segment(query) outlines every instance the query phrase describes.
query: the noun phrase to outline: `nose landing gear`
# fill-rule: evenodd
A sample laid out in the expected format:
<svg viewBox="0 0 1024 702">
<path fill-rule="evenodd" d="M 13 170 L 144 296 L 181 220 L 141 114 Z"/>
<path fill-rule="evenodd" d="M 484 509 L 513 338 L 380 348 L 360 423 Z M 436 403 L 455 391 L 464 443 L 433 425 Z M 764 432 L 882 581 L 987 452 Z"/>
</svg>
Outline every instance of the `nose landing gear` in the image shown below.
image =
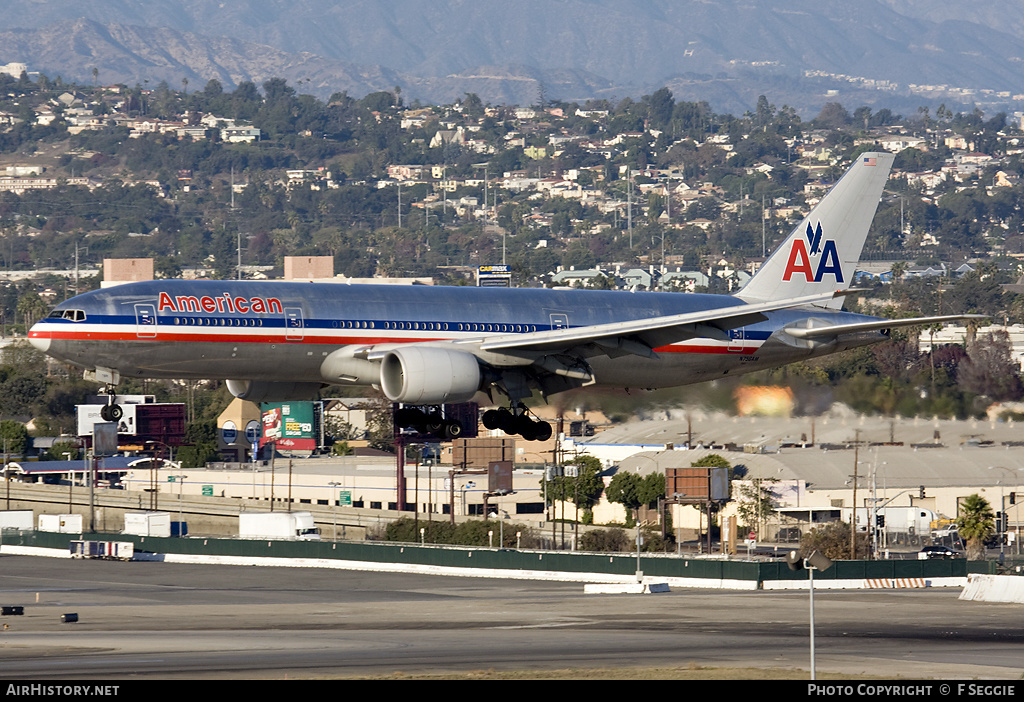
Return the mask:
<svg viewBox="0 0 1024 702">
<path fill-rule="evenodd" d="M 111 403 L 102 407 L 100 414 L 102 419 L 107 422 L 118 422 L 123 416 L 123 410 L 120 405 Z"/>
</svg>

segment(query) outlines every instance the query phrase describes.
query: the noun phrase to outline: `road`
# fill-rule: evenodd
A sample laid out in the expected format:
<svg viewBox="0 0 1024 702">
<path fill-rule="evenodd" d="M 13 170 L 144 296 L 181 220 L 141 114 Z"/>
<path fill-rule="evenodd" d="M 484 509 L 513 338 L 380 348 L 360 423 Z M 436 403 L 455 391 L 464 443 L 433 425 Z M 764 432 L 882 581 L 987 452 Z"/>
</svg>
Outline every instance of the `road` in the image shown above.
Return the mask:
<svg viewBox="0 0 1024 702">
<path fill-rule="evenodd" d="M 785 677 L 808 677 L 808 600 L 806 592 L 735 592 L 684 590 L 652 595 L 584 595 L 580 584 L 302 569 L 66 560 L 9 555 L 0 557 L 0 605 L 24 605 L 25 615 L 0 617 L 7 628 L 0 631 L 0 680 L 347 678 L 426 675 L 455 676 L 472 671 L 526 671 L 537 675 L 569 669 L 589 671 L 661 668 L 660 675 L 684 677 L 696 667 L 741 667 L 751 672 L 776 668 Z M 816 592 L 817 673 L 919 678 L 1019 678 L 1024 672 L 1024 609 L 1017 605 L 961 602 L 958 589 Z M 78 623 L 60 623 L 62 613 L 78 613 Z"/>
</svg>

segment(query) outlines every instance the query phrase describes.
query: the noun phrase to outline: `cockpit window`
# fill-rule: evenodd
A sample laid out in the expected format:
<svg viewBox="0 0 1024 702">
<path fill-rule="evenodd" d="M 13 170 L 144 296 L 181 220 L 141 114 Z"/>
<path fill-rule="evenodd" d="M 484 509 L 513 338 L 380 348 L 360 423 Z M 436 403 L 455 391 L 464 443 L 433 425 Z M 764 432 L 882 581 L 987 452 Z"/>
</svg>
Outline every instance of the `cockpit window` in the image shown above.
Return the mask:
<svg viewBox="0 0 1024 702">
<path fill-rule="evenodd" d="M 49 318 L 58 319 L 64 319 L 77 322 L 86 320 L 86 314 L 84 310 L 76 309 L 65 309 L 61 310 L 54 310 L 49 314 Z"/>
</svg>

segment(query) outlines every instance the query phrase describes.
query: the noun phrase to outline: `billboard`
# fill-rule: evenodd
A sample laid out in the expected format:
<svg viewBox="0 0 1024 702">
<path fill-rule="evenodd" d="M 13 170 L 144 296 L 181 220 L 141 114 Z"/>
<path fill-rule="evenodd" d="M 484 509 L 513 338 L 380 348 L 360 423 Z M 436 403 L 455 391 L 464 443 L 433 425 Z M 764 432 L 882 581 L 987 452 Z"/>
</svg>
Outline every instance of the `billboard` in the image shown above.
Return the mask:
<svg viewBox="0 0 1024 702">
<path fill-rule="evenodd" d="M 315 426 L 313 402 L 287 402 L 283 403 L 261 403 L 263 433 L 261 446 L 272 441 L 281 449 L 304 450 L 312 451 L 317 448 L 317 437 Z"/>
<path fill-rule="evenodd" d="M 728 473 L 728 469 L 723 467 L 692 467 L 688 468 L 666 468 L 666 496 L 680 495 L 685 502 L 727 501 L 730 499 L 730 485 Z"/>
<path fill-rule="evenodd" d="M 511 266 L 505 265 L 491 265 L 487 266 L 479 266 L 477 272 L 477 285 L 480 287 L 511 287 Z"/>
</svg>

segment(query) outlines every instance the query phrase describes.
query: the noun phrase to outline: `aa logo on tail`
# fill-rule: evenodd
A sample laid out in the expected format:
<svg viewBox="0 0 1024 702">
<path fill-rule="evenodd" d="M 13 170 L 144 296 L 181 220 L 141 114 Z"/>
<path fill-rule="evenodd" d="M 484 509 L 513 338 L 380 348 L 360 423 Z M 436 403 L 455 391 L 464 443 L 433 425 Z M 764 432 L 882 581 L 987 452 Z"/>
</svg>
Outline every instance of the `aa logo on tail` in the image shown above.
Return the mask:
<svg viewBox="0 0 1024 702">
<path fill-rule="evenodd" d="M 825 275 L 833 275 L 837 283 L 844 283 L 843 275 L 835 242 L 831 239 L 822 240 L 822 229 L 819 221 L 815 229 L 808 223 L 806 233 L 806 239 L 794 238 L 782 280 L 789 282 L 796 275 L 803 275 L 806 282 L 821 282 Z M 816 258 L 817 264 L 813 263 Z"/>
</svg>

